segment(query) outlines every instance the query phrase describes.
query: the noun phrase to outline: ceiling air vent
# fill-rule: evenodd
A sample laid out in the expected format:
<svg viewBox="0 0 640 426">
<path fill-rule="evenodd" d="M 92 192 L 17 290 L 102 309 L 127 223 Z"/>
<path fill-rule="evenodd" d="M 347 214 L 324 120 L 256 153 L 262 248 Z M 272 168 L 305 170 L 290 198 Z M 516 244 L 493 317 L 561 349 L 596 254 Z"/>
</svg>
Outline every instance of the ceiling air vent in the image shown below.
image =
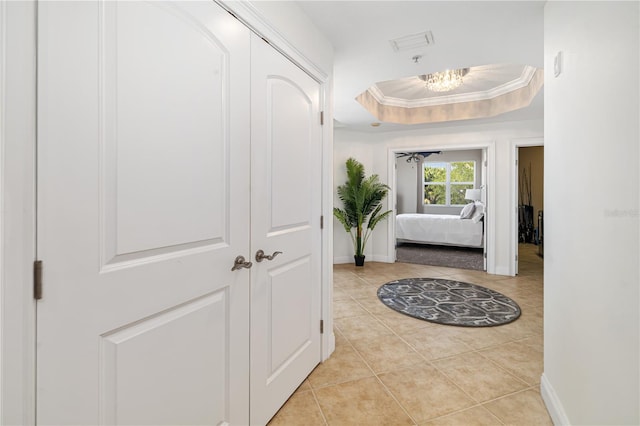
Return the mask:
<svg viewBox="0 0 640 426">
<path fill-rule="evenodd" d="M 417 49 L 418 48 L 427 47 L 434 44 L 434 40 L 433 35 L 431 31 L 426 31 L 424 32 L 410 35 L 398 38 L 390 41 L 391 46 L 395 52 Z"/>
</svg>

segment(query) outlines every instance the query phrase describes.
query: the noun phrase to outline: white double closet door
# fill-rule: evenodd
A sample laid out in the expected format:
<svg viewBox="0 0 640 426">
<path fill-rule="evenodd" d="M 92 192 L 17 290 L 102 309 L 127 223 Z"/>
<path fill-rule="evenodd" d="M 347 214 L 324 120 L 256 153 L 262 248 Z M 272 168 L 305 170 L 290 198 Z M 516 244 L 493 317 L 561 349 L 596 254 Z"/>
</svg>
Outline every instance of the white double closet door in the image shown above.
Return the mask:
<svg viewBox="0 0 640 426">
<path fill-rule="evenodd" d="M 39 424 L 265 424 L 320 360 L 321 136 L 319 121 L 319 85 L 213 2 L 103 2 L 40 2 L 38 20 L 38 258 L 43 261 L 43 297 L 37 305 L 37 419 Z M 256 251 L 279 255 L 256 262 Z M 236 257 L 243 256 L 246 263 L 232 271 Z"/>
</svg>

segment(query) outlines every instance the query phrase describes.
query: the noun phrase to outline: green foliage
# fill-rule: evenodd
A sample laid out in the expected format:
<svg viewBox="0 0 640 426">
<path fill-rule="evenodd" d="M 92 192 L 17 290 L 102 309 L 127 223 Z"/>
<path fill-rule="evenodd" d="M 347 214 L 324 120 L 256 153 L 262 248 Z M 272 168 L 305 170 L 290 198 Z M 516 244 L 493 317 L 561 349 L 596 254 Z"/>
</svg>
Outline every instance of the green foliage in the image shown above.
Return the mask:
<svg viewBox="0 0 640 426">
<path fill-rule="evenodd" d="M 475 161 L 459 161 L 450 163 L 450 173 L 448 182 L 447 180 L 447 163 L 426 163 L 424 169 L 424 204 L 435 205 L 446 205 L 447 191 L 447 183 L 450 191 L 450 205 L 462 205 L 467 203 L 464 197 L 466 189 L 472 189 L 475 178 Z"/>
<path fill-rule="evenodd" d="M 473 161 L 465 161 L 461 162 L 451 162 L 451 171 L 450 182 L 473 182 L 475 178 L 474 163 Z"/>
<path fill-rule="evenodd" d="M 466 189 L 473 189 L 473 184 L 451 184 L 450 188 L 451 194 L 451 200 L 450 205 L 463 205 L 469 202 L 469 201 L 465 199 Z"/>
<path fill-rule="evenodd" d="M 446 165 L 443 163 L 428 163 L 424 168 L 424 182 L 439 182 L 446 183 Z"/>
<path fill-rule="evenodd" d="M 333 211 L 335 216 L 350 235 L 353 243 L 356 256 L 362 256 L 367 241 L 372 231 L 379 222 L 387 218 L 391 211 L 382 212 L 382 201 L 387 195 L 389 187 L 379 181 L 378 175 L 365 176 L 364 166 L 352 157 L 346 160 L 347 180 L 344 184 L 337 187 L 337 194 L 344 205 L 342 209 L 334 207 Z"/>
<path fill-rule="evenodd" d="M 437 205 L 444 205 L 446 202 L 446 186 L 434 184 L 435 185 L 425 185 L 424 190 L 424 204 Z"/>
</svg>

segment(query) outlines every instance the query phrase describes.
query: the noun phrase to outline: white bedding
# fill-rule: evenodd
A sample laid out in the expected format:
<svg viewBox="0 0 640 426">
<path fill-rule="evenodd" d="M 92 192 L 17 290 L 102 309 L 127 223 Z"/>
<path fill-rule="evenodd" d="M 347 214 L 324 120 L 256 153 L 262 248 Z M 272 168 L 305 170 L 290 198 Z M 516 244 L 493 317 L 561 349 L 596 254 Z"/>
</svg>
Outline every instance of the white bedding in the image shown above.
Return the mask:
<svg viewBox="0 0 640 426">
<path fill-rule="evenodd" d="M 476 247 L 483 247 L 483 221 L 476 223 L 470 219 L 460 219 L 459 215 L 410 214 L 401 214 L 396 216 L 396 238 L 399 240 L 429 244 L 437 244 L 461 246 Z"/>
</svg>

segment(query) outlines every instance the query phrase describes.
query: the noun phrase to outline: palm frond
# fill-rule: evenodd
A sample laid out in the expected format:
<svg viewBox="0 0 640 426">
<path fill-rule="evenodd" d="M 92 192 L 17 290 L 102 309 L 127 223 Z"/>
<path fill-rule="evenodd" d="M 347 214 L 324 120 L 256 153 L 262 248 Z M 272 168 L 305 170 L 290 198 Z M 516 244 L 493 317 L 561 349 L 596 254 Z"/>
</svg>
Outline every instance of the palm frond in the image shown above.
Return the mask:
<svg viewBox="0 0 640 426">
<path fill-rule="evenodd" d="M 349 158 L 346 162 L 347 175 L 348 179 L 348 183 L 354 186 L 359 186 L 362 181 L 364 180 L 365 176 L 364 166 L 353 158 Z"/>
<path fill-rule="evenodd" d="M 380 221 L 387 218 L 391 211 L 380 213 L 382 206 L 382 201 L 386 196 L 390 188 L 379 181 L 378 175 L 374 174 L 366 178 L 364 166 L 352 157 L 346 161 L 347 181 L 343 184 L 337 187 L 337 194 L 343 205 L 343 209 L 334 208 L 334 215 L 341 223 L 345 229 L 350 234 L 357 255 L 363 255 L 364 247 L 369 237 L 371 232 Z M 356 232 L 353 232 L 354 227 Z"/>
<path fill-rule="evenodd" d="M 387 218 L 392 212 L 392 210 L 389 210 L 382 213 L 380 213 L 381 208 L 382 210 L 382 205 L 379 205 L 371 216 L 368 222 L 368 228 L 372 230 L 373 230 L 378 223 L 383 220 L 387 219 Z"/>
</svg>

